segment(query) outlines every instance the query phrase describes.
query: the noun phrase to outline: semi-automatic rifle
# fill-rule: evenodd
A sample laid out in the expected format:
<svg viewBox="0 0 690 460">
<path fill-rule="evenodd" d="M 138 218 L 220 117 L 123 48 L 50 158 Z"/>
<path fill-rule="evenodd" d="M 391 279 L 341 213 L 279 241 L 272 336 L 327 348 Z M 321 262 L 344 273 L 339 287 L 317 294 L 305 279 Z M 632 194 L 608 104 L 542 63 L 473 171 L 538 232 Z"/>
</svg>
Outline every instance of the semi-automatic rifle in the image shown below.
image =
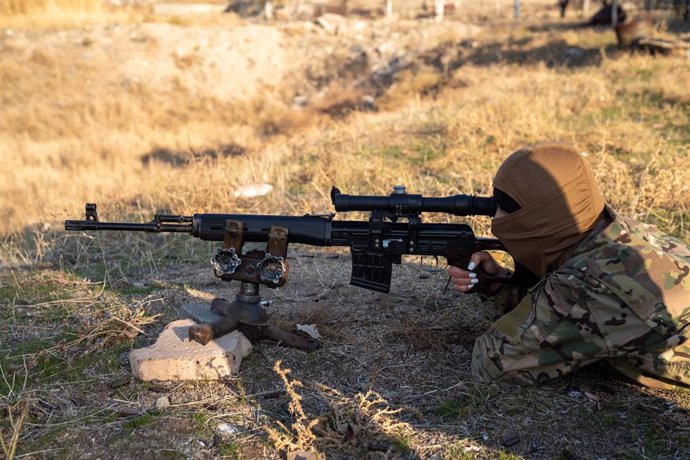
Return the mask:
<svg viewBox="0 0 690 460">
<path fill-rule="evenodd" d="M 385 293 L 389 292 L 392 272 L 392 264 L 400 264 L 403 255 L 412 255 L 444 257 L 450 265 L 466 267 L 472 253 L 484 250 L 506 250 L 497 239 L 476 237 L 471 227 L 462 223 L 422 223 L 421 215 L 425 212 L 445 213 L 458 216 L 482 215 L 494 216 L 496 208 L 493 198 L 460 194 L 446 197 L 424 197 L 419 194 L 407 194 L 404 186 L 395 186 L 390 196 L 345 195 L 335 186 L 331 191 L 331 199 L 336 212 L 365 211 L 370 213 L 369 219 L 361 221 L 334 220 L 335 214 L 294 216 L 237 214 L 195 214 L 190 216 L 158 214 L 148 223 L 103 222 L 99 220 L 96 204 L 86 203 L 86 220 L 65 220 L 65 229 L 69 231 L 112 231 L 170 233 L 185 233 L 207 241 L 223 241 L 211 261 L 215 276 L 227 281 L 238 280 L 242 282 L 234 303 L 221 306 L 216 302 L 211 308 L 227 315 L 240 317 L 240 322 L 260 326 L 265 323 L 266 316 L 259 294 L 259 285 L 275 288 L 284 285 L 288 277 L 287 247 L 290 242 L 315 246 L 341 246 L 350 248 L 352 259 L 351 285 Z M 509 282 L 509 278 L 489 275 L 480 271 L 477 290 L 493 282 Z M 246 242 L 267 242 L 266 250 L 243 250 Z"/>
</svg>

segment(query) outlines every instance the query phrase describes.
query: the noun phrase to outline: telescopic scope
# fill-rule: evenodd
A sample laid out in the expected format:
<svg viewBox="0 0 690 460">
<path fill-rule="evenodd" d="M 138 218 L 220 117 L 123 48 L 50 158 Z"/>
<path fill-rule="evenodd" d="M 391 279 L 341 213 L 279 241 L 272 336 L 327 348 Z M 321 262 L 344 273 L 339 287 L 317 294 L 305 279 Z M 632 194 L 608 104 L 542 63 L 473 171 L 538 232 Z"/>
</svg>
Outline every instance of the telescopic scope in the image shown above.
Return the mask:
<svg viewBox="0 0 690 460">
<path fill-rule="evenodd" d="M 420 194 L 407 194 L 404 186 L 395 186 L 390 196 L 347 195 L 342 193 L 336 186 L 331 191 L 331 199 L 336 211 L 371 211 L 378 210 L 387 211 L 400 216 L 416 214 L 424 212 L 438 212 L 461 216 L 471 216 L 475 215 L 494 216 L 496 207 L 493 197 L 483 197 L 461 194 L 445 197 L 424 197 Z"/>
</svg>

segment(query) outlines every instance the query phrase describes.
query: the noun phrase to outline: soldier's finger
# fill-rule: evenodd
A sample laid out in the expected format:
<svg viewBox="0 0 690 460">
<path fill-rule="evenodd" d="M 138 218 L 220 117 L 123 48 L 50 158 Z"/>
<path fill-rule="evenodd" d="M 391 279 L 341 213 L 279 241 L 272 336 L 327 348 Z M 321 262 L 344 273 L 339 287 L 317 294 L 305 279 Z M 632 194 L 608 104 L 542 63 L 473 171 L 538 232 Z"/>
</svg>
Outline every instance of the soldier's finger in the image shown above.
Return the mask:
<svg viewBox="0 0 690 460">
<path fill-rule="evenodd" d="M 484 251 L 480 251 L 482 252 L 477 252 L 472 255 L 470 259 L 470 262 L 467 268 L 471 271 L 485 262 L 492 260 L 492 256 L 488 253 Z"/>
<path fill-rule="evenodd" d="M 461 288 L 466 288 L 466 287 L 471 285 L 472 284 L 466 281 L 458 281 L 460 282 L 455 282 L 454 281 L 453 286 L 458 289 Z"/>
<path fill-rule="evenodd" d="M 469 291 L 473 286 L 471 285 L 455 285 L 455 289 L 460 292 L 465 293 Z"/>
<path fill-rule="evenodd" d="M 468 277 L 470 272 L 466 270 L 454 266 L 450 266 L 448 269 L 449 275 L 452 277 L 462 278 L 462 277 L 466 278 Z"/>
</svg>

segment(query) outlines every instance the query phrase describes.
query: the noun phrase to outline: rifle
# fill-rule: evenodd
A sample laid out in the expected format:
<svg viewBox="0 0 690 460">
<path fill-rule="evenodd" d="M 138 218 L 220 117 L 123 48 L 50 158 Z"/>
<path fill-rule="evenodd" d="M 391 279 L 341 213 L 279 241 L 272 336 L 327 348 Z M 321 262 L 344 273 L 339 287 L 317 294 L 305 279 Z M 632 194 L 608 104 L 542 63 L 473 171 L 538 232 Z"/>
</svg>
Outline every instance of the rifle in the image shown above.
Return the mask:
<svg viewBox="0 0 690 460">
<path fill-rule="evenodd" d="M 424 197 L 419 194 L 408 194 L 404 186 L 395 186 L 390 196 L 345 195 L 336 186 L 331 189 L 331 200 L 336 212 L 367 211 L 370 215 L 367 221 L 334 220 L 335 214 L 294 216 L 237 214 L 195 214 L 191 216 L 158 214 L 149 223 L 100 222 L 96 204 L 86 203 L 86 220 L 65 220 L 65 229 L 69 231 L 114 231 L 168 233 L 185 233 L 207 241 L 223 241 L 211 261 L 215 276 L 227 281 L 238 280 L 243 283 L 234 303 L 221 305 L 215 301 L 211 308 L 230 316 L 241 318 L 240 323 L 261 326 L 267 324 L 259 294 L 259 285 L 275 288 L 284 285 L 288 277 L 287 247 L 290 242 L 315 246 L 337 246 L 350 247 L 352 259 L 351 285 L 384 293 L 389 293 L 393 264 L 401 264 L 402 255 L 412 255 L 444 257 L 450 265 L 466 267 L 472 254 L 484 250 L 506 250 L 497 239 L 476 237 L 468 224 L 422 223 L 421 216 L 422 212 L 438 212 L 461 216 L 477 215 L 494 216 L 496 208 L 493 198 L 459 194 L 446 197 Z M 510 277 L 490 275 L 479 269 L 476 292 L 494 282 L 509 283 Z M 245 242 L 267 242 L 266 250 L 242 251 Z"/>
<path fill-rule="evenodd" d="M 438 212 L 461 216 L 478 215 L 491 216 L 495 214 L 494 198 L 462 195 L 443 197 L 426 197 L 416 194 L 408 194 L 403 186 L 396 186 L 391 196 L 363 196 L 342 194 L 335 186 L 331 192 L 332 203 L 338 212 L 367 211 L 371 213 L 368 221 L 333 220 L 335 214 L 294 216 L 237 214 L 195 214 L 191 216 L 158 214 L 148 223 L 99 222 L 96 204 L 86 203 L 86 220 L 65 220 L 65 231 L 116 231 L 162 233 L 185 233 L 206 241 L 223 241 L 223 247 L 218 249 L 212 260 L 215 275 L 222 279 L 261 284 L 271 288 L 282 286 L 288 278 L 287 243 L 296 243 L 318 246 L 350 246 L 352 258 L 352 285 L 384 293 L 389 292 L 393 264 L 401 264 L 401 255 L 440 256 L 445 257 L 449 265 L 465 266 L 474 252 L 485 250 L 506 250 L 497 239 L 476 237 L 471 227 L 465 224 L 421 223 L 421 212 Z M 244 242 L 268 242 L 267 250 L 243 253 Z M 484 274 L 485 281 L 506 281 L 501 278 Z"/>
</svg>

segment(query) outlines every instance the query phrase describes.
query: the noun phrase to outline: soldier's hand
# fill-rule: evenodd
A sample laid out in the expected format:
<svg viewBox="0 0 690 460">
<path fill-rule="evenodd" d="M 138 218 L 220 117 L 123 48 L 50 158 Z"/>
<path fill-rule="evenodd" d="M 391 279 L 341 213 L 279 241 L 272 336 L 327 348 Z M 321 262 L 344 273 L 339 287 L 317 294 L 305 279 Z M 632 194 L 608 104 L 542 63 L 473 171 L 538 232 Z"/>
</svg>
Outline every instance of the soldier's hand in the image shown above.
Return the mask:
<svg viewBox="0 0 690 460">
<path fill-rule="evenodd" d="M 475 271 L 479 266 L 487 273 L 493 275 L 504 275 L 508 273 L 508 270 L 500 266 L 489 253 L 485 251 L 481 251 L 473 254 L 471 257 L 470 262 L 467 268 L 463 268 L 452 266 L 448 267 L 448 271 L 455 289 L 460 292 L 464 293 L 471 292 L 472 288 L 479 282 Z"/>
</svg>

